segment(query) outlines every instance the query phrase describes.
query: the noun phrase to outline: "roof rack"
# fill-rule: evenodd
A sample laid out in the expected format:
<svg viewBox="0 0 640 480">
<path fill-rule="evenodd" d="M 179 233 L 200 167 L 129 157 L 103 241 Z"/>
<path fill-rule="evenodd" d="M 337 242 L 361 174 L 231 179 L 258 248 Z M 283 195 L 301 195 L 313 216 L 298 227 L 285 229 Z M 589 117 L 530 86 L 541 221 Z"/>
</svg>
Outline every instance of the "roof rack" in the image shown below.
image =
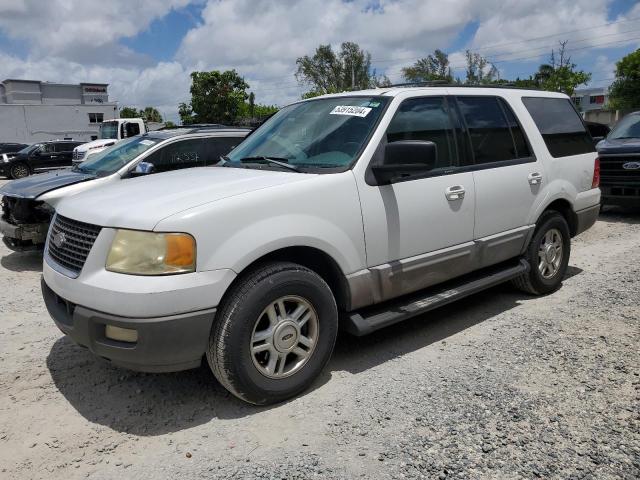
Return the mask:
<svg viewBox="0 0 640 480">
<path fill-rule="evenodd" d="M 482 84 L 478 83 L 474 84 L 466 84 L 452 83 L 445 80 L 435 80 L 431 81 L 392 84 L 383 88 L 410 87 L 451 87 L 474 88 L 503 88 L 525 90 L 541 90 L 540 88 L 532 87 L 516 86 L 516 84 L 512 82 L 508 82 L 487 84 Z"/>
</svg>

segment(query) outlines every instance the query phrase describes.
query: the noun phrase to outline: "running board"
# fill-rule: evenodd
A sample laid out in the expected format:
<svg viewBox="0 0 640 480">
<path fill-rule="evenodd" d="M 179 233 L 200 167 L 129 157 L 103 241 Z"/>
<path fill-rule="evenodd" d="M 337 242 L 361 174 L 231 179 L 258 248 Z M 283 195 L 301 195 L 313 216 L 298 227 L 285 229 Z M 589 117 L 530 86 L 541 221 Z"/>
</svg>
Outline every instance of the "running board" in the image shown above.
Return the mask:
<svg viewBox="0 0 640 480">
<path fill-rule="evenodd" d="M 366 308 L 360 311 L 346 313 L 341 322 L 345 331 L 357 336 L 362 336 L 453 302 L 486 289 L 515 278 L 529 271 L 530 267 L 526 260 L 520 259 L 517 264 L 512 263 L 484 270 L 457 280 L 457 283 L 447 282 L 447 286 L 413 294 L 379 305 Z"/>
</svg>

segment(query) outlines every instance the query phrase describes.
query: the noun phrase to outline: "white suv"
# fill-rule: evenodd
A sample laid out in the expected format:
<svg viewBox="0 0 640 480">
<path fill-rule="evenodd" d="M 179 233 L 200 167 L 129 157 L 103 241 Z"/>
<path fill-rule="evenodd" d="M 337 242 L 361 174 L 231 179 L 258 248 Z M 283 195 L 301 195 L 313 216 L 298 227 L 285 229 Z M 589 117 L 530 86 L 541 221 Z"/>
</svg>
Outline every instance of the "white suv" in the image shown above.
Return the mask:
<svg viewBox="0 0 640 480">
<path fill-rule="evenodd" d="M 205 356 L 217 379 L 237 397 L 257 405 L 280 401 L 307 389 L 329 360 L 339 326 L 356 335 L 366 334 L 508 280 L 531 294 L 548 294 L 559 287 L 567 269 L 571 238 L 593 225 L 599 212 L 598 165 L 593 142 L 567 96 L 561 94 L 504 88 L 396 87 L 320 97 L 286 106 L 233 150 L 219 167 L 178 171 L 141 178 L 77 195 L 60 203 L 48 236 L 42 285 L 45 302 L 58 327 L 80 344 L 117 365 L 145 371 L 172 371 L 197 367 Z"/>
</svg>

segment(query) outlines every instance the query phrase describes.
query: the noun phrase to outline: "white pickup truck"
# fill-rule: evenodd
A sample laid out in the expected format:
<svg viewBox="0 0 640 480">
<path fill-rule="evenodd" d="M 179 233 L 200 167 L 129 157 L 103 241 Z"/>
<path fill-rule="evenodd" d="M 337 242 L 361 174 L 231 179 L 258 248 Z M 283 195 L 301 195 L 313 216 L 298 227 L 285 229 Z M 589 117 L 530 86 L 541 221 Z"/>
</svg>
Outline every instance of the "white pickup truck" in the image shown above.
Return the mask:
<svg viewBox="0 0 640 480">
<path fill-rule="evenodd" d="M 90 156 L 101 152 L 105 149 L 126 138 L 141 135 L 148 132 L 146 124 L 142 118 L 119 118 L 102 122 L 100 126 L 99 135 L 99 139 L 80 145 L 74 149 L 72 159 L 74 165 L 78 164 L 85 160 Z"/>
<path fill-rule="evenodd" d="M 234 149 L 221 166 L 207 169 L 189 169 L 122 182 L 62 200 L 49 232 L 44 261 L 42 289 L 45 303 L 57 326 L 74 340 L 114 364 L 143 371 L 172 371 L 196 367 L 206 358 L 216 378 L 233 394 L 256 405 L 282 401 L 308 388 L 330 359 L 339 326 L 355 335 L 363 335 L 509 280 L 528 294 L 545 295 L 560 287 L 569 262 L 571 238 L 595 224 L 600 207 L 599 166 L 592 139 L 568 97 L 557 93 L 501 88 L 441 87 L 392 87 L 320 97 L 286 106 Z"/>
</svg>

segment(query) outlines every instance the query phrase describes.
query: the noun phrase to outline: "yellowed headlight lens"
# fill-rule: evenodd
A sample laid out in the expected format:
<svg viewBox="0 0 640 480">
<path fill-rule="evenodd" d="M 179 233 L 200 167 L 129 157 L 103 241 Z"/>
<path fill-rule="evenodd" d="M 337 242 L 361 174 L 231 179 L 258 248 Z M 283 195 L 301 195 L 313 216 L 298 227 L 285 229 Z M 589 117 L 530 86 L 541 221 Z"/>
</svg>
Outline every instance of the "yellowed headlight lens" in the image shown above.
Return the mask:
<svg viewBox="0 0 640 480">
<path fill-rule="evenodd" d="M 195 272 L 196 252 L 196 246 L 194 238 L 190 235 L 182 233 L 160 233 L 129 230 L 117 230 L 107 258 L 106 269 L 113 272 L 143 275 L 160 275 Z"/>
</svg>

